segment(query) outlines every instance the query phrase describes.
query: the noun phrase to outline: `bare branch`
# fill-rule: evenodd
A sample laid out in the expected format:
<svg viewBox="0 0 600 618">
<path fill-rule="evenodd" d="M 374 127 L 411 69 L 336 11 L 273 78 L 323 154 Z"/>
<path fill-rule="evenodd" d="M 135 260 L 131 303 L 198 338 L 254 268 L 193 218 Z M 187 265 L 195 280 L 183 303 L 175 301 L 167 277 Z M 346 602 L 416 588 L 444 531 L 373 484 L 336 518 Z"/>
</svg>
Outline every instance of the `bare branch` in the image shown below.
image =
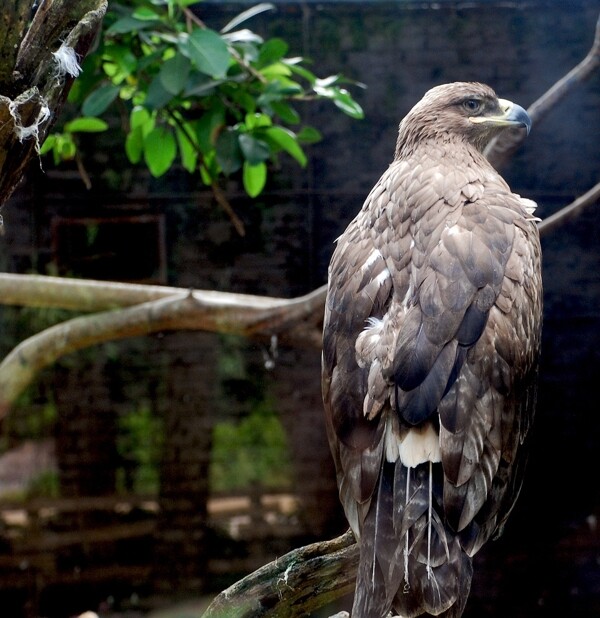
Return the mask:
<svg viewBox="0 0 600 618">
<path fill-rule="evenodd" d="M 188 295 L 190 291 L 184 288 L 57 277 L 0 273 L 0 298 L 2 304 L 35 307 L 52 307 L 84 312 L 91 312 L 122 308 L 176 296 Z M 295 323 L 301 319 L 311 319 L 312 313 L 322 313 L 327 287 L 322 286 L 306 295 L 291 299 L 205 290 L 194 290 L 193 295 L 199 302 L 226 312 L 236 308 L 242 314 L 246 312 L 265 312 L 278 308 L 291 317 L 291 323 Z M 288 327 L 280 323 L 279 327 L 284 329 Z"/>
<path fill-rule="evenodd" d="M 40 370 L 69 353 L 104 342 L 144 335 L 167 330 L 198 330 L 211 332 L 232 333 L 248 337 L 268 337 L 272 334 L 288 333 L 282 339 L 287 341 L 299 338 L 315 345 L 320 344 L 320 331 L 314 327 L 322 316 L 325 294 L 325 287 L 292 300 L 208 291 L 189 291 L 178 288 L 162 288 L 158 286 L 130 285 L 23 275 L 0 275 L 0 293 L 5 304 L 50 306 L 89 311 L 110 310 L 68 320 L 45 330 L 20 343 L 0 364 L 0 418 L 5 414 L 18 396 L 31 382 Z"/>
<path fill-rule="evenodd" d="M 285 616 L 300 616 L 305 615 L 351 592 L 354 586 L 359 554 L 358 547 L 351 532 L 330 541 L 316 543 L 295 550 L 257 570 L 218 595 L 204 613 L 203 618 L 247 618 L 256 617 L 275 618 Z"/>
<path fill-rule="evenodd" d="M 600 182 L 590 190 L 575 200 L 569 205 L 563 208 L 541 222 L 538 227 L 539 231 L 542 236 L 552 232 L 563 224 L 579 215 L 584 208 L 596 202 L 600 199 Z"/>
<path fill-rule="evenodd" d="M 237 215 L 225 195 L 216 182 L 212 182 L 211 187 L 214 196 L 217 202 L 229 217 L 236 230 L 241 237 L 245 237 L 245 227 L 242 221 Z"/>
<path fill-rule="evenodd" d="M 594 41 L 590 50 L 583 60 L 557 82 L 528 108 L 528 113 L 534 123 L 539 121 L 580 83 L 589 78 L 600 65 L 600 15 L 596 25 Z M 525 132 L 520 130 L 505 131 L 488 146 L 485 153 L 489 161 L 498 168 L 508 161 L 525 138 Z"/>
</svg>

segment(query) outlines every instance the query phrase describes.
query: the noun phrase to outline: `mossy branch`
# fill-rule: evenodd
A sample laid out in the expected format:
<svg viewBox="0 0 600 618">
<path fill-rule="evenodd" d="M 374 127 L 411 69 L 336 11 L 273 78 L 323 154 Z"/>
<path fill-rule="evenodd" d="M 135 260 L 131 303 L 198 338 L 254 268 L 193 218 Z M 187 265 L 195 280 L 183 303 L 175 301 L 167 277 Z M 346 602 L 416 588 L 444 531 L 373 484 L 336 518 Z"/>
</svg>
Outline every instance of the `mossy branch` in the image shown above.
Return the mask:
<svg viewBox="0 0 600 618">
<path fill-rule="evenodd" d="M 351 592 L 354 587 L 359 555 L 358 548 L 351 531 L 337 538 L 329 541 L 315 543 L 292 551 L 252 573 L 218 595 L 201 618 L 280 618 L 306 615 Z"/>
<path fill-rule="evenodd" d="M 11 2 L 0 18 L 0 143 L 0 206 L 6 202 L 19 182 L 29 163 L 37 156 L 39 146 L 60 113 L 75 76 L 60 69 L 54 54 L 63 45 L 69 46 L 80 62 L 88 52 L 100 28 L 107 6 L 107 0 L 42 0 L 34 15 L 28 28 L 25 27 L 31 11 L 31 2 Z"/>
</svg>

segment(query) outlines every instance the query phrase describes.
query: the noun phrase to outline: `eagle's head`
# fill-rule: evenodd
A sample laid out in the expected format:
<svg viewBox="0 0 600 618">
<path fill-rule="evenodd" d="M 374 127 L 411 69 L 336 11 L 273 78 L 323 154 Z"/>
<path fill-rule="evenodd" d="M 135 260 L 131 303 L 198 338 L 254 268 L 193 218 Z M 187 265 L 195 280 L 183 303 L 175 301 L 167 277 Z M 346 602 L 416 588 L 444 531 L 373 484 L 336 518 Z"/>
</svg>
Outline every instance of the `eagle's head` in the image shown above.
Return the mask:
<svg viewBox="0 0 600 618">
<path fill-rule="evenodd" d="M 503 130 L 509 127 L 523 127 L 529 132 L 531 125 L 531 119 L 522 107 L 510 101 L 498 98 L 495 92 L 485 84 L 470 82 L 455 82 L 434 87 L 410 110 L 400 124 L 396 153 L 397 157 L 430 139 L 435 139 L 437 143 L 462 141 L 470 144 L 482 152 L 488 143 Z"/>
</svg>

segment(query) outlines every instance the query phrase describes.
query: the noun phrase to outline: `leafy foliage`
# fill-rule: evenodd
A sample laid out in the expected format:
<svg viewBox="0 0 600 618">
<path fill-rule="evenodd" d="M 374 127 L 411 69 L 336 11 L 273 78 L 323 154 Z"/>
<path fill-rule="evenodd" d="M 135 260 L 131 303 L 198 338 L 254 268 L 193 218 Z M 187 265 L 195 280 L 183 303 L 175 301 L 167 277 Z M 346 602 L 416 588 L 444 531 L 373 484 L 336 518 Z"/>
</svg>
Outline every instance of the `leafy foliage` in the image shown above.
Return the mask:
<svg viewBox="0 0 600 618">
<path fill-rule="evenodd" d="M 215 425 L 213 433 L 213 446 L 210 472 L 211 488 L 215 491 L 228 491 L 246 489 L 255 483 L 263 487 L 273 487 L 278 489 L 289 486 L 291 479 L 291 465 L 285 432 L 271 404 L 267 399 L 255 405 L 249 416 L 237 423 L 231 422 L 220 422 Z"/>
<path fill-rule="evenodd" d="M 198 172 L 205 185 L 213 186 L 224 177 L 240 172 L 246 192 L 253 198 L 262 192 L 271 164 L 284 152 L 303 166 L 308 162 L 303 147 L 320 139 L 317 129 L 301 125 L 301 118 L 295 106 L 299 101 L 327 99 L 352 118 L 363 118 L 362 109 L 343 86 L 345 79 L 339 75 L 319 78 L 307 68 L 304 58 L 288 56 L 288 44 L 280 38 L 265 39 L 242 25 L 257 14 L 274 9 L 273 4 L 259 4 L 241 13 L 217 32 L 207 27 L 191 9 L 192 0 L 132 0 L 113 4 L 105 20 L 104 36 L 97 51 L 86 59 L 83 72 L 74 85 L 69 99 L 81 106 L 82 117 L 65 125 L 63 131 L 48 137 L 40 152 L 52 152 L 55 162 L 76 157 L 76 132 L 105 130 L 108 126 L 97 118 L 115 106 L 121 112 L 127 158 L 134 164 L 144 162 L 154 177 L 162 176 L 178 161 L 190 173 Z"/>
<path fill-rule="evenodd" d="M 159 465 L 162 449 L 163 432 L 161 420 L 153 415 L 150 405 L 144 404 L 138 408 L 119 418 L 119 432 L 117 440 L 117 450 L 124 464 L 122 484 L 125 491 L 134 491 L 138 493 L 151 493 L 157 491 L 159 483 Z"/>
</svg>

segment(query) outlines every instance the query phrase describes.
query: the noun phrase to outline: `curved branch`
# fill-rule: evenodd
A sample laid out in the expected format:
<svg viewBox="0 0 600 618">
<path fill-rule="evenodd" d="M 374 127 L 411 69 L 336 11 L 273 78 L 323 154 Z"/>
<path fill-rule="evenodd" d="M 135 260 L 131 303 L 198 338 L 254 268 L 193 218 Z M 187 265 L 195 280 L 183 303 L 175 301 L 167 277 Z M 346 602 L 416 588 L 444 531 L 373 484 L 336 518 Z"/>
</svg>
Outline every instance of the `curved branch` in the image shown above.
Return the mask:
<svg viewBox="0 0 600 618">
<path fill-rule="evenodd" d="M 131 286 L 90 281 L 64 280 L 47 277 L 31 277 L 34 289 L 45 293 L 46 302 L 41 302 L 39 298 L 25 297 L 18 283 L 29 277 L 20 275 L 0 275 L 0 283 L 10 283 L 4 298 L 5 304 L 39 304 L 81 309 L 112 309 L 103 312 L 71 319 L 44 330 L 19 344 L 0 364 L 0 419 L 15 400 L 41 369 L 51 364 L 66 354 L 104 342 L 144 335 L 167 330 L 196 330 L 236 334 L 248 337 L 267 337 L 273 334 L 288 333 L 286 340 L 301 337 L 307 340 L 307 333 L 301 330 L 303 324 L 315 321 L 315 316 L 322 316 L 325 294 L 325 287 L 292 300 L 205 291 L 188 291 L 176 288 L 161 288 L 157 286 Z M 72 293 L 67 302 L 65 299 L 65 286 Z M 62 285 L 62 303 L 57 297 Z"/>
<path fill-rule="evenodd" d="M 529 107 L 527 111 L 533 123 L 538 122 L 562 99 L 566 96 L 581 82 L 589 78 L 594 71 L 600 66 L 600 15 L 596 24 L 595 37 L 591 49 L 583 60 L 557 82 Z M 486 148 L 485 155 L 495 168 L 501 167 L 514 153 L 525 137 L 525 131 L 505 131 Z"/>
<path fill-rule="evenodd" d="M 305 615 L 351 592 L 354 586 L 359 555 L 359 550 L 351 531 L 331 541 L 315 543 L 295 550 L 255 571 L 218 595 L 207 609 L 202 618 L 247 618 L 256 617 L 274 618 L 285 616 L 298 616 Z"/>
<path fill-rule="evenodd" d="M 552 232 L 563 224 L 579 215 L 584 208 L 596 202 L 600 199 L 600 182 L 591 189 L 575 200 L 569 205 L 561 209 L 541 222 L 538 227 L 541 236 Z"/>
<path fill-rule="evenodd" d="M 101 311 L 127 307 L 154 300 L 158 300 L 188 293 L 189 289 L 166 286 L 128 283 L 37 275 L 31 275 L 0 273 L 0 304 L 36 307 L 51 307 L 86 312 Z M 289 299 L 203 290 L 194 290 L 195 296 L 207 303 L 256 308 L 265 308 L 288 303 L 301 304 L 305 301 L 314 303 L 313 297 L 321 295 L 324 302 L 324 286 L 307 295 L 293 299 Z"/>
</svg>

